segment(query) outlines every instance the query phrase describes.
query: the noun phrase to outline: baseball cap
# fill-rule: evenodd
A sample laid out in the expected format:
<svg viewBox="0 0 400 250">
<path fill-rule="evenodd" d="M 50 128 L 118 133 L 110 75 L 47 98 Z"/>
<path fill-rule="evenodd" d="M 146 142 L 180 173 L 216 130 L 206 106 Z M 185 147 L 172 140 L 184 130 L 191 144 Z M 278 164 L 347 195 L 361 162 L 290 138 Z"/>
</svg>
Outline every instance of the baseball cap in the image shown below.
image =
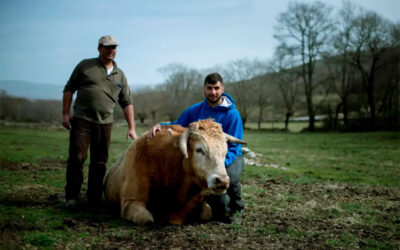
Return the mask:
<svg viewBox="0 0 400 250">
<path fill-rule="evenodd" d="M 113 37 L 110 35 L 106 35 L 102 36 L 99 40 L 98 45 L 108 46 L 112 46 L 113 45 L 118 46 L 117 42 L 114 37 Z"/>
</svg>

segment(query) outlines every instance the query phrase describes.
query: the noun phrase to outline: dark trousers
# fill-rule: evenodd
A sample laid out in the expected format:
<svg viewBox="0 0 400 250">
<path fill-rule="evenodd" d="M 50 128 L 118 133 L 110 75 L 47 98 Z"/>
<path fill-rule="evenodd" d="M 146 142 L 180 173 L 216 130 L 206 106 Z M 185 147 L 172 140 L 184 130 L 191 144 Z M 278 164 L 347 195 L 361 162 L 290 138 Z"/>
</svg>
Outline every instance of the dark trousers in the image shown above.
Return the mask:
<svg viewBox="0 0 400 250">
<path fill-rule="evenodd" d="M 65 193 L 66 195 L 66 200 L 73 199 L 78 199 L 81 189 L 83 181 L 83 165 L 87 157 L 87 152 L 90 144 L 90 160 L 88 180 L 87 197 L 90 202 L 97 202 L 101 201 L 103 189 L 103 180 L 106 170 L 106 163 L 108 159 L 108 154 L 110 143 L 112 124 L 98 124 L 74 117 L 71 122 L 70 140 L 69 151 L 69 156 L 67 164 L 66 181 Z"/>
<path fill-rule="evenodd" d="M 236 211 L 240 211 L 244 208 L 244 204 L 242 200 L 241 194 L 241 190 L 240 177 L 244 167 L 244 160 L 242 156 L 238 156 L 234 162 L 229 166 L 227 168 L 227 173 L 230 179 L 230 184 L 227 193 L 219 196 L 215 195 L 212 195 L 206 198 L 206 200 L 210 205 L 212 209 L 213 213 L 213 217 L 217 217 L 216 218 L 225 216 L 228 214 L 232 214 L 236 212 Z"/>
</svg>

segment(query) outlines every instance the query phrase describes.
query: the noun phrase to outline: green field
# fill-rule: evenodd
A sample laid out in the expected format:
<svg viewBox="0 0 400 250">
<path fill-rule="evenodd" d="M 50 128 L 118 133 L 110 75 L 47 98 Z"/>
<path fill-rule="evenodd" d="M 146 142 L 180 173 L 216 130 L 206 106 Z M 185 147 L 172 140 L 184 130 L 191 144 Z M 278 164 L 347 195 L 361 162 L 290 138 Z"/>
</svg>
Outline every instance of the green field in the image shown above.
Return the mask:
<svg viewBox="0 0 400 250">
<path fill-rule="evenodd" d="M 278 122 L 274 121 L 272 122 L 265 122 L 261 123 L 261 130 L 281 130 L 285 128 L 285 123 L 283 122 Z M 299 132 L 308 127 L 308 122 L 289 122 L 288 126 L 288 130 L 291 132 Z M 256 123 L 251 123 L 247 122 L 245 126 L 245 128 L 252 129 L 258 129 L 258 124 Z M 315 127 L 317 128 L 322 126 L 324 122 L 320 121 L 316 121 L 315 123 Z"/>
<path fill-rule="evenodd" d="M 291 248 L 310 249 L 398 249 L 400 245 L 400 142 L 399 132 L 342 133 L 271 133 L 252 130 L 245 131 L 245 138 L 251 150 L 260 154 L 259 159 L 268 166 L 247 166 L 242 176 L 243 194 L 245 203 L 244 218 L 242 225 L 232 225 L 215 222 L 177 226 L 162 225 L 138 226 L 119 218 L 119 211 L 105 205 L 100 214 L 92 214 L 84 203 L 78 213 L 69 213 L 64 209 L 63 194 L 68 142 L 68 132 L 55 129 L 30 129 L 1 127 L 0 135 L 0 249 L 16 248 L 79 249 L 95 248 L 204 249 L 283 249 Z M 130 145 L 124 139 L 126 127 L 116 127 L 113 132 L 109 165 Z M 139 128 L 139 133 L 145 132 L 146 128 Z M 82 196 L 86 188 L 84 183 Z"/>
</svg>

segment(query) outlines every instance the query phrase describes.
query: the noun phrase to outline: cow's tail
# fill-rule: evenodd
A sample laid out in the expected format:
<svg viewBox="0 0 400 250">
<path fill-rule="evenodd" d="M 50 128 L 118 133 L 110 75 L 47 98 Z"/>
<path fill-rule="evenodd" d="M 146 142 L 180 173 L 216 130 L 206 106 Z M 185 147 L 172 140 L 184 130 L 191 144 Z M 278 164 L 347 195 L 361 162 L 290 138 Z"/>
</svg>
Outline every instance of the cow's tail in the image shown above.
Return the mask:
<svg viewBox="0 0 400 250">
<path fill-rule="evenodd" d="M 103 180 L 103 184 L 105 197 L 108 201 L 115 202 L 119 202 L 120 185 L 122 182 L 122 173 L 125 160 L 125 156 L 128 150 L 126 150 L 117 160 L 107 171 Z"/>
</svg>

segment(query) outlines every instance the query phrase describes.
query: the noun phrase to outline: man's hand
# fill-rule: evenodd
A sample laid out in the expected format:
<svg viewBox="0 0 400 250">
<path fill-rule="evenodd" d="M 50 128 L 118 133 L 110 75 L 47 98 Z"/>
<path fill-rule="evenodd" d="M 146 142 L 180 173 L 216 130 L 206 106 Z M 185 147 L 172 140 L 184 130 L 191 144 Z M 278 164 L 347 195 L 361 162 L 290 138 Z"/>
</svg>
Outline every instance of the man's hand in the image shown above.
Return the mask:
<svg viewBox="0 0 400 250">
<path fill-rule="evenodd" d="M 63 113 L 63 117 L 62 126 L 68 130 L 72 129 L 71 128 L 70 119 L 70 115 L 69 113 L 65 113 L 64 115 Z"/>
<path fill-rule="evenodd" d="M 129 129 L 128 130 L 126 136 L 126 140 L 128 143 L 129 138 L 132 138 L 133 140 L 137 139 L 137 135 L 135 129 L 134 114 L 133 105 L 131 104 L 129 105 L 127 105 L 123 110 L 125 118 L 128 124 Z"/>
<path fill-rule="evenodd" d="M 131 138 L 134 140 L 137 139 L 137 135 L 135 129 L 128 129 L 126 136 L 126 141 L 130 140 L 128 139 Z"/>
<path fill-rule="evenodd" d="M 156 132 L 161 130 L 161 125 L 159 124 L 157 124 L 153 126 L 147 134 L 147 138 L 149 138 L 149 139 L 154 137 L 156 133 Z"/>
<path fill-rule="evenodd" d="M 62 102 L 63 104 L 62 113 L 63 117 L 62 126 L 68 130 L 72 129 L 71 128 L 70 119 L 70 106 L 72 101 L 73 93 L 70 91 L 65 91 L 63 94 L 63 98 Z"/>
</svg>

